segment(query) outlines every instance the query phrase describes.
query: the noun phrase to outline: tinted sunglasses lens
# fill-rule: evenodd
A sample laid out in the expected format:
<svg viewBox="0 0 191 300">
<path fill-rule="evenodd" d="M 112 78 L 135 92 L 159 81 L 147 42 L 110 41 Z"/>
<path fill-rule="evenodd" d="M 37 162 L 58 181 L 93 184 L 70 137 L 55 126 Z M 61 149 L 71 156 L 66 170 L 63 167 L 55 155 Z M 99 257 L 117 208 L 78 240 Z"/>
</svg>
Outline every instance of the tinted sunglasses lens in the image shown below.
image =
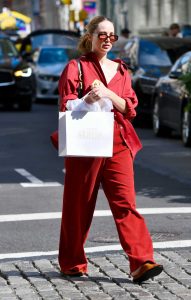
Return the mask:
<svg viewBox="0 0 191 300">
<path fill-rule="evenodd" d="M 101 34 L 103 33 L 99 34 L 98 33 L 98 38 L 101 40 L 106 40 L 109 36 L 110 41 L 113 42 L 117 41 L 118 40 L 118 36 L 116 35 L 112 35 L 108 36 L 107 34 Z"/>
<path fill-rule="evenodd" d="M 110 41 L 113 42 L 117 41 L 118 40 L 118 36 L 116 35 L 111 35 L 110 37 Z"/>
<path fill-rule="evenodd" d="M 98 38 L 101 40 L 103 40 L 107 39 L 107 34 L 98 34 Z"/>
</svg>

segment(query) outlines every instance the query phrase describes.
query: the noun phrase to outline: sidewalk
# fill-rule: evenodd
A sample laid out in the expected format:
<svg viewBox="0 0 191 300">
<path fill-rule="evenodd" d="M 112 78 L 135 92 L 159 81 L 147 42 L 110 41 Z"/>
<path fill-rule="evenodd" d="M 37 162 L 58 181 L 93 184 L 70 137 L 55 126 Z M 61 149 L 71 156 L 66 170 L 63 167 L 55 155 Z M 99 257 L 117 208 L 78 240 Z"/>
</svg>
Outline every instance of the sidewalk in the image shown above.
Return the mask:
<svg viewBox="0 0 191 300">
<path fill-rule="evenodd" d="M 62 277 L 59 272 L 57 258 L 40 258 L 0 262 L 0 300 L 35 300 L 39 299 L 52 300 L 64 299 L 67 300 L 72 299 L 78 300 L 82 299 L 97 300 L 113 299 L 128 300 L 132 299 L 143 300 L 149 300 L 153 299 L 164 300 L 178 299 L 191 300 L 191 251 L 188 249 L 178 249 L 178 251 L 155 251 L 155 258 L 157 262 L 163 264 L 165 269 L 155 280 L 150 280 L 141 285 L 133 284 L 129 274 L 129 266 L 128 261 L 123 252 L 104 253 L 88 255 L 89 267 L 88 276 L 76 278 Z"/>
</svg>

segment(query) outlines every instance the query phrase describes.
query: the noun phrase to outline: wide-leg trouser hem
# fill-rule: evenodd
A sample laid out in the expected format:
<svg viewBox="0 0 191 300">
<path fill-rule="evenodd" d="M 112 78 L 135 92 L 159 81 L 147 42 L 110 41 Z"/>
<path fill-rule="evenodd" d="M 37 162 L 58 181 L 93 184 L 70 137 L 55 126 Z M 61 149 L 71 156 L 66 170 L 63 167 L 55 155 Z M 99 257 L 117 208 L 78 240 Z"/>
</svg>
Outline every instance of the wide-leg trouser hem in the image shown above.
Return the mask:
<svg viewBox="0 0 191 300">
<path fill-rule="evenodd" d="M 154 262 L 152 240 L 144 219 L 136 209 L 136 204 L 134 184 L 134 177 L 133 162 L 129 148 L 124 148 L 124 150 L 118 153 L 114 153 L 113 157 L 107 160 L 106 159 L 104 170 L 103 169 L 102 185 L 104 192 L 108 200 L 116 225 L 121 245 L 129 259 L 131 273 L 145 262 L 148 261 Z"/>
</svg>

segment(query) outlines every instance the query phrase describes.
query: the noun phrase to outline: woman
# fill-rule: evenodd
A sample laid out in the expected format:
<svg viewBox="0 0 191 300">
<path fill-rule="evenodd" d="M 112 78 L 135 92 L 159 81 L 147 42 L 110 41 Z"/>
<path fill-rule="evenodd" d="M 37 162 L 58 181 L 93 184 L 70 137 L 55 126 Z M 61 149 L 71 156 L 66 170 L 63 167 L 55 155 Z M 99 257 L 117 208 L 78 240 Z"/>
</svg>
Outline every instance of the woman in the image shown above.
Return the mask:
<svg viewBox="0 0 191 300">
<path fill-rule="evenodd" d="M 112 158 L 72 157 L 65 158 L 65 164 L 66 172 L 65 176 L 63 208 L 60 239 L 59 258 L 59 262 L 62 273 L 66 275 L 82 275 L 87 272 L 87 261 L 84 250 L 84 246 L 92 219 L 99 187 L 101 183 L 114 217 L 121 244 L 129 259 L 131 274 L 133 278 L 134 282 L 141 282 L 157 275 L 162 271 L 163 267 L 155 263 L 153 257 L 153 250 L 151 238 L 143 218 L 136 210 L 134 184 L 133 159 L 137 151 L 141 148 L 141 144 L 130 122 L 136 115 L 135 108 L 138 102 L 135 94 L 131 87 L 131 80 L 127 69 L 124 63 L 120 60 L 111 61 L 106 56 L 111 49 L 113 44 L 119 38 L 114 33 L 114 27 L 112 22 L 106 18 L 101 16 L 97 16 L 91 20 L 87 27 L 87 31 L 81 39 L 79 45 L 79 49 L 84 55 L 80 57 L 80 61 L 83 75 L 83 95 L 89 94 L 84 98 L 86 103 L 91 104 L 99 100 L 103 97 L 108 98 L 112 101 L 115 120 L 114 125 L 114 135 L 113 154 Z M 60 110 L 65 111 L 73 101 L 78 101 L 78 89 L 79 79 L 78 68 L 76 60 L 71 60 L 64 70 L 59 82 L 60 101 Z M 97 79 L 101 83 L 97 85 L 92 84 Z"/>
</svg>

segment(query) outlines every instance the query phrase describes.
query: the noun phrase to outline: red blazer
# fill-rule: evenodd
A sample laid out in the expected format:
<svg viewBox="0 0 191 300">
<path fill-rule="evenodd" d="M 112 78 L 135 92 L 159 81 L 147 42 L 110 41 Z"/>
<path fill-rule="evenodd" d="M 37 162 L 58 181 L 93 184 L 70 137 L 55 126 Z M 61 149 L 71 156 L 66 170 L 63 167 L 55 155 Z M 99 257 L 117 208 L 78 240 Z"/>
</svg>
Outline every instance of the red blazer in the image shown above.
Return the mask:
<svg viewBox="0 0 191 300">
<path fill-rule="evenodd" d="M 123 61 L 116 59 L 118 60 L 114 60 L 119 63 L 119 67 L 117 73 L 111 80 L 107 85 L 105 77 L 98 60 L 96 55 L 92 51 L 86 55 L 80 57 L 81 66 L 82 70 L 83 82 L 83 95 L 90 91 L 90 87 L 93 81 L 97 79 L 103 82 L 105 86 L 114 92 L 120 97 L 124 99 L 127 103 L 127 113 L 123 114 L 119 112 L 116 108 L 113 109 L 114 113 L 115 120 L 121 125 L 120 129 L 124 140 L 131 151 L 133 158 L 135 155 L 142 147 L 141 143 L 130 121 L 136 116 L 135 108 L 138 104 L 138 101 L 136 95 L 131 86 L 131 79 L 128 71 Z M 67 65 L 64 70 L 60 78 L 59 83 L 60 105 L 60 111 L 66 111 L 66 104 L 68 100 L 72 100 L 78 98 L 78 93 L 77 89 L 79 84 L 79 73 L 77 64 L 77 60 L 71 60 Z"/>
</svg>

